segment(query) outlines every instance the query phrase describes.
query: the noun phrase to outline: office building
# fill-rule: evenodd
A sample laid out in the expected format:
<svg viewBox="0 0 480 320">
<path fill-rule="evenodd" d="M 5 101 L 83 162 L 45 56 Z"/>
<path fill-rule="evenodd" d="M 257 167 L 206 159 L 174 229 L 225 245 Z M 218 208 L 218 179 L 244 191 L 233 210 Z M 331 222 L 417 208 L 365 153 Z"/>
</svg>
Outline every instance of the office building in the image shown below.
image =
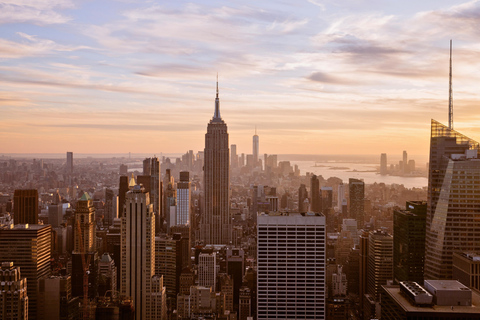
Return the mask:
<svg viewBox="0 0 480 320">
<path fill-rule="evenodd" d="M 478 214 L 475 208 L 480 205 L 480 162 L 478 157 L 479 143 L 454 130 L 447 127 L 432 119 L 430 147 L 429 176 L 428 195 L 425 270 L 425 279 L 452 279 L 452 258 L 454 252 L 480 252 L 480 226 Z"/>
<path fill-rule="evenodd" d="M 152 308 L 151 298 L 152 288 L 152 278 L 155 273 L 155 218 L 153 210 L 153 206 L 150 202 L 149 194 L 139 185 L 135 185 L 126 195 L 126 215 L 122 218 L 121 233 L 121 294 L 132 297 L 134 302 L 136 319 L 152 319 L 153 314 L 156 313 Z"/>
<path fill-rule="evenodd" d="M 74 232 L 75 236 L 74 248 L 74 252 L 78 253 L 85 252 L 91 252 L 95 251 L 95 208 L 93 204 L 93 199 L 85 191 L 81 198 L 78 200 L 75 212 L 75 228 Z M 78 232 L 80 228 L 80 236 Z M 80 242 L 83 241 L 83 244 Z"/>
<path fill-rule="evenodd" d="M 0 272 L 0 319 L 10 319 L 21 320 L 28 319 L 28 311 L 27 280 L 25 277 L 21 277 L 20 269 L 13 264 L 13 262 L 2 262 Z"/>
<path fill-rule="evenodd" d="M 320 186 L 318 177 L 316 175 L 312 175 L 311 180 L 310 190 L 311 202 L 311 211 L 315 212 L 316 213 L 321 213 L 322 211 L 322 206 L 320 190 Z"/>
<path fill-rule="evenodd" d="M 382 153 L 381 155 L 380 162 L 380 174 L 382 175 L 386 175 L 387 173 L 387 155 L 386 153 Z"/>
<path fill-rule="evenodd" d="M 388 284 L 387 282 L 393 280 L 393 237 L 386 232 L 377 230 L 370 232 L 368 242 L 369 246 L 368 250 L 367 283 L 366 292 L 368 297 L 364 300 L 364 315 L 366 319 L 368 319 L 381 316 L 377 312 L 373 313 L 372 305 L 375 305 L 375 310 L 378 310 L 378 305 L 380 302 L 381 286 Z"/>
<path fill-rule="evenodd" d="M 119 183 L 118 204 L 118 217 L 120 218 L 124 216 L 125 214 L 125 200 L 126 194 L 129 190 L 129 181 L 128 176 L 124 175 L 126 176 L 120 176 Z"/>
<path fill-rule="evenodd" d="M 207 132 L 205 136 L 205 148 L 204 153 L 205 157 L 204 166 L 205 205 L 204 216 L 204 220 L 201 226 L 201 237 L 205 244 L 229 244 L 231 240 L 231 233 L 232 223 L 229 211 L 229 186 L 230 182 L 229 175 L 229 148 L 227 126 L 220 114 L 220 104 L 218 94 L 218 80 L 217 82 L 217 90 L 215 102 L 215 112 L 213 117 L 207 127 Z"/>
<path fill-rule="evenodd" d="M 176 241 L 165 235 L 155 236 L 155 274 L 159 276 L 163 275 L 163 283 L 166 288 L 167 304 L 170 307 L 175 305 L 177 292 L 176 287 L 177 258 Z"/>
<path fill-rule="evenodd" d="M 67 152 L 66 155 L 66 173 L 71 174 L 73 173 L 73 152 Z"/>
<path fill-rule="evenodd" d="M 38 224 L 38 215 L 39 211 L 38 196 L 38 191 L 35 189 L 24 189 L 20 190 L 15 190 L 14 195 L 14 224 Z"/>
<path fill-rule="evenodd" d="M 364 194 L 365 186 L 363 181 L 358 179 L 350 178 L 349 181 L 349 217 L 357 220 L 357 224 L 360 229 L 362 229 L 364 225 L 364 198 L 365 198 Z"/>
<path fill-rule="evenodd" d="M 191 207 L 191 194 L 189 176 L 189 171 L 181 171 L 180 174 L 180 179 L 177 185 L 177 200 L 176 217 L 176 221 L 175 225 L 190 225 Z"/>
<path fill-rule="evenodd" d="M 415 282 L 402 282 L 398 285 L 386 285 L 382 286 L 382 299 L 381 320 L 437 320 L 460 319 L 464 320 L 479 319 L 480 309 L 480 294 L 476 291 L 472 291 L 457 281 L 453 280 L 443 280 L 439 281 L 431 280 L 425 280 L 424 288 Z"/>
<path fill-rule="evenodd" d="M 314 213 L 271 213 L 270 215 L 260 214 L 257 218 L 257 236 L 258 240 L 257 247 L 258 266 L 257 287 L 257 319 L 325 319 L 325 280 L 326 240 L 325 217 Z"/>
<path fill-rule="evenodd" d="M 22 276 L 27 278 L 28 310 L 28 320 L 42 319 L 37 316 L 38 308 L 38 280 L 51 275 L 50 261 L 51 257 L 51 241 L 52 229 L 50 225 L 27 225 L 16 224 L 13 228 L 7 229 L 0 229 L 0 261 L 5 262 L 13 262 L 15 266 L 20 268 Z"/>
<path fill-rule="evenodd" d="M 232 144 L 231 147 L 231 168 L 234 169 L 239 167 L 239 160 L 237 152 L 237 148 L 236 144 Z"/>
<path fill-rule="evenodd" d="M 51 204 L 49 205 L 48 206 L 48 223 L 52 225 L 52 228 L 57 228 L 61 225 L 63 221 L 63 217 L 62 212 L 63 214 L 63 209 L 62 204 Z"/>
<path fill-rule="evenodd" d="M 109 291 L 113 293 L 117 291 L 117 268 L 114 261 L 110 255 L 106 251 L 99 260 L 98 264 L 99 274 L 98 295 L 103 296 Z"/>
<path fill-rule="evenodd" d="M 39 280 L 39 319 L 60 320 L 75 320 L 80 318 L 80 308 L 79 310 L 80 297 L 72 297 L 71 276 L 52 276 L 47 278 L 43 278 Z"/>
<path fill-rule="evenodd" d="M 298 211 L 304 213 L 302 212 L 307 212 L 309 208 L 308 207 L 308 193 L 305 184 L 301 184 L 298 190 Z"/>
<path fill-rule="evenodd" d="M 149 191 L 151 204 L 153 204 L 153 209 L 156 216 L 156 222 L 160 217 L 161 199 L 160 194 L 161 196 L 161 190 L 160 186 L 161 186 L 160 180 L 161 174 L 161 168 L 159 160 L 157 157 L 155 157 L 144 159 L 143 164 L 143 176 L 150 176 L 150 186 Z"/>
<path fill-rule="evenodd" d="M 453 255 L 453 272 L 452 270 L 453 279 L 456 279 L 463 284 L 468 287 L 480 291 L 480 254 L 474 253 L 455 252 Z"/>
<path fill-rule="evenodd" d="M 118 218 L 118 196 L 116 196 L 113 190 L 109 188 L 105 188 L 105 195 L 104 216 L 104 223 L 107 227 L 113 224 L 114 219 Z"/>
<path fill-rule="evenodd" d="M 406 210 L 394 210 L 394 229 L 393 233 L 394 251 L 393 257 L 394 273 L 394 279 L 396 283 L 403 281 L 411 281 L 423 283 L 423 278 L 424 270 L 426 219 L 427 203 L 423 201 L 406 201 Z"/>
<path fill-rule="evenodd" d="M 408 162 L 408 160 L 407 151 L 403 151 L 402 165 L 401 170 L 403 174 L 405 174 L 409 173 Z"/>
<path fill-rule="evenodd" d="M 198 259 L 198 280 L 199 286 L 206 287 L 211 287 L 214 291 L 216 287 L 216 252 L 210 253 L 200 253 Z"/>
<path fill-rule="evenodd" d="M 259 165 L 259 137 L 256 132 L 256 128 L 255 130 L 255 134 L 253 137 L 253 153 L 252 151 L 253 157 L 253 167 L 258 167 Z"/>
</svg>

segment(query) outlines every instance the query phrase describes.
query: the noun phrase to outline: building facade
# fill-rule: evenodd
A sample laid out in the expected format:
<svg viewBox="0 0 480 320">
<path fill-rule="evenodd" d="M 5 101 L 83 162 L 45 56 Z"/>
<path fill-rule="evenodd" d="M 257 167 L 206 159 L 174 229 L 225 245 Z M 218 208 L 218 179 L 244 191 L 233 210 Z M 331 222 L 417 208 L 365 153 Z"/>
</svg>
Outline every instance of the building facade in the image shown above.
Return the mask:
<svg viewBox="0 0 480 320">
<path fill-rule="evenodd" d="M 257 217 L 258 259 L 257 298 L 257 319 L 325 319 L 325 280 L 326 240 L 325 219 L 323 215 L 294 213 L 270 214 L 262 214 Z"/>
</svg>

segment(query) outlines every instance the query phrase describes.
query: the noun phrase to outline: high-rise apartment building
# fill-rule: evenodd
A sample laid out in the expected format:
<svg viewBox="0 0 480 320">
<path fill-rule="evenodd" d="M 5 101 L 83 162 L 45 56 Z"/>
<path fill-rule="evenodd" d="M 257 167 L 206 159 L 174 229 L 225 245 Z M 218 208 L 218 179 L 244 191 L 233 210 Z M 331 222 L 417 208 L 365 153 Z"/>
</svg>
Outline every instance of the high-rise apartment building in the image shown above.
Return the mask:
<svg viewBox="0 0 480 320">
<path fill-rule="evenodd" d="M 411 281 L 423 283 L 423 278 L 424 270 L 426 219 L 427 203 L 423 201 L 406 201 L 406 210 L 394 210 L 394 217 L 393 235 L 394 247 L 393 261 L 394 269 L 394 278 L 395 282 L 406 281 Z"/>
<path fill-rule="evenodd" d="M 252 151 L 253 157 L 253 167 L 255 167 L 259 166 L 259 137 L 256 132 L 256 128 L 255 130 L 255 133 L 253 137 L 253 153 Z"/>
<path fill-rule="evenodd" d="M 135 305 L 135 319 L 151 319 L 156 312 L 153 312 L 151 300 L 152 286 L 152 278 L 155 272 L 155 218 L 153 210 L 153 206 L 150 202 L 149 194 L 139 185 L 135 185 L 126 195 L 126 215 L 122 218 L 121 235 L 121 294 L 132 297 Z"/>
<path fill-rule="evenodd" d="M 2 262 L 0 270 L 0 319 L 10 319 L 21 320 L 28 319 L 28 311 L 27 280 L 25 277 L 21 277 L 20 269 L 13 264 L 13 262 Z"/>
<path fill-rule="evenodd" d="M 207 127 L 207 132 L 205 136 L 204 165 L 205 207 L 203 221 L 201 228 L 201 237 L 205 244 L 229 244 L 231 239 L 231 233 L 232 223 L 229 211 L 229 148 L 227 126 L 220 114 L 220 109 L 218 93 L 218 81 L 215 103 L 215 112 L 213 117 Z"/>
<path fill-rule="evenodd" d="M 73 174 L 73 152 L 67 152 L 66 155 L 66 172 L 71 174 L 72 172 Z"/>
<path fill-rule="evenodd" d="M 365 186 L 364 181 L 358 179 L 350 178 L 349 181 L 349 217 L 357 220 L 358 228 L 362 229 L 364 225 L 364 192 Z"/>
<path fill-rule="evenodd" d="M 257 289 L 257 319 L 325 319 L 325 296 L 326 240 L 325 217 L 317 214 L 285 213 L 272 213 L 271 215 L 261 214 L 257 217 L 257 235 L 258 241 L 257 248 L 258 266 Z"/>
<path fill-rule="evenodd" d="M 38 224 L 38 214 L 39 210 L 38 201 L 38 191 L 35 189 L 23 189 L 19 190 L 15 190 L 14 195 L 14 224 Z"/>
<path fill-rule="evenodd" d="M 480 205 L 480 163 L 478 155 L 479 143 L 446 126 L 432 119 L 430 147 L 428 198 L 426 229 L 425 279 L 452 279 L 452 258 L 454 252 L 480 252 L 480 216 L 476 208 Z"/>
<path fill-rule="evenodd" d="M 5 262 L 13 262 L 15 266 L 20 268 L 22 276 L 27 278 L 28 310 L 28 319 L 42 319 L 37 316 L 38 296 L 38 283 L 39 279 L 50 276 L 51 272 L 50 262 L 51 256 L 51 241 L 52 229 L 50 225 L 27 225 L 16 224 L 13 228 L 7 229 L 0 229 L 0 261 Z"/>
</svg>

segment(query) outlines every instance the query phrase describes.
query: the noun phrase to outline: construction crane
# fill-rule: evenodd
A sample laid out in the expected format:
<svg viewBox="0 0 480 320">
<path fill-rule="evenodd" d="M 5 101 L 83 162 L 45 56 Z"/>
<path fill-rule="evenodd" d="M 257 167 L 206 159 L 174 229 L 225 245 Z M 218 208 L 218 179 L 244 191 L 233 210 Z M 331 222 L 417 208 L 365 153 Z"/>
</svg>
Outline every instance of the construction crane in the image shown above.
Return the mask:
<svg viewBox="0 0 480 320">
<path fill-rule="evenodd" d="M 84 240 L 81 227 L 79 222 L 77 219 L 76 224 L 77 234 L 79 242 L 81 258 L 82 259 L 83 277 L 83 300 L 82 311 L 84 320 L 89 320 L 89 310 L 88 289 L 89 287 L 88 282 L 89 268 L 91 256 L 86 254 L 84 246 Z"/>
</svg>

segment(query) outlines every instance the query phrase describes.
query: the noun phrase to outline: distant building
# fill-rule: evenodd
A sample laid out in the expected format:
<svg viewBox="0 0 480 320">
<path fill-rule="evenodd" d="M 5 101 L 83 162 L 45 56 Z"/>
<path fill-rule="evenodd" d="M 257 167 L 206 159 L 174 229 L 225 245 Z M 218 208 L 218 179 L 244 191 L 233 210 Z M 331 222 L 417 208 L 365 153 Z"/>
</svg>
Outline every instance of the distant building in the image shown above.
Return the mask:
<svg viewBox="0 0 480 320">
<path fill-rule="evenodd" d="M 257 319 L 292 319 L 296 318 L 309 319 L 325 319 L 325 276 L 326 242 L 325 217 L 321 215 L 293 213 L 288 214 L 280 213 L 272 213 L 269 215 L 261 214 L 257 217 L 258 259 L 257 296 Z"/>
<path fill-rule="evenodd" d="M 66 172 L 70 174 L 73 173 L 73 168 L 74 170 L 73 163 L 73 152 L 67 152 L 66 155 Z"/>
<path fill-rule="evenodd" d="M 386 153 L 382 153 L 381 155 L 380 162 L 380 174 L 382 175 L 386 175 L 387 173 L 387 155 Z"/>
<path fill-rule="evenodd" d="M 298 211 L 303 213 L 308 211 L 308 206 L 305 205 L 308 204 L 308 193 L 305 184 L 301 184 L 298 190 Z"/>
<path fill-rule="evenodd" d="M 322 211 L 322 206 L 320 190 L 319 180 L 317 176 L 316 175 L 312 175 L 311 179 L 310 192 L 311 202 L 311 206 L 310 210 L 317 213 L 321 213 Z"/>
<path fill-rule="evenodd" d="M 253 162 L 254 162 L 253 166 L 256 167 L 259 165 L 259 137 L 256 133 L 256 129 L 255 131 L 255 135 L 253 137 L 253 153 L 252 151 L 253 157 Z"/>
<path fill-rule="evenodd" d="M 39 203 L 38 202 L 38 191 L 35 189 L 17 189 L 14 193 L 14 224 L 38 224 Z"/>
<path fill-rule="evenodd" d="M 358 179 L 350 178 L 349 181 L 349 217 L 357 220 L 357 224 L 360 229 L 362 229 L 364 225 L 364 216 L 365 212 L 364 207 L 364 200 L 365 196 L 364 195 L 365 185 L 363 181 Z"/>
<path fill-rule="evenodd" d="M 207 127 L 207 132 L 205 136 L 205 154 L 204 169 L 205 203 L 204 220 L 201 226 L 202 233 L 201 238 L 205 244 L 229 244 L 231 240 L 231 234 L 232 222 L 229 210 L 230 206 L 229 190 L 230 184 L 230 173 L 229 148 L 227 126 L 220 114 L 220 109 L 218 93 L 218 81 L 217 84 L 217 92 L 215 102 L 215 112 L 213 117 Z"/>
</svg>

